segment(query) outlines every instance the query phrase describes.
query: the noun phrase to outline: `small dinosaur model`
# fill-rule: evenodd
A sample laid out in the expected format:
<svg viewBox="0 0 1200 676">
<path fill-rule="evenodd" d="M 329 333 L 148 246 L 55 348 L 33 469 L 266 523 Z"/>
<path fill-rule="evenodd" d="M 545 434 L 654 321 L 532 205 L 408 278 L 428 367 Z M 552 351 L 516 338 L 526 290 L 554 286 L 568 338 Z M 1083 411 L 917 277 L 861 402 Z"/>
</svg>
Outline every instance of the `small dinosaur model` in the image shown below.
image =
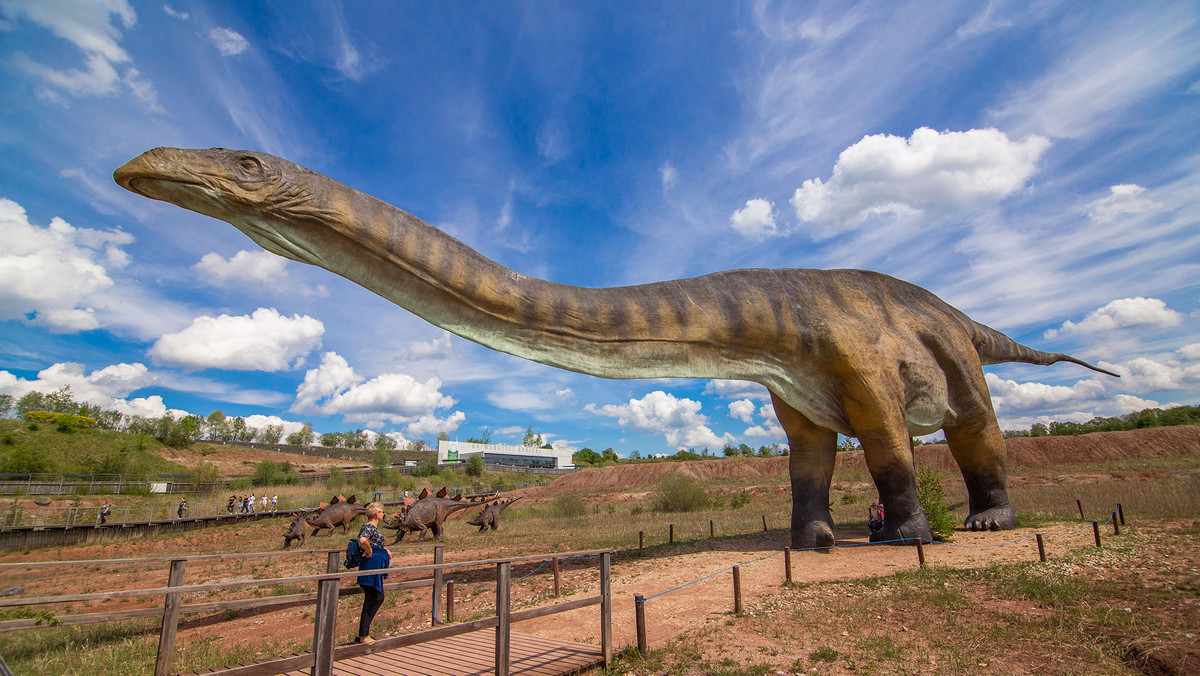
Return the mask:
<svg viewBox="0 0 1200 676">
<path fill-rule="evenodd" d="M 314 528 L 310 536 L 316 536 L 321 529 L 330 529 L 326 536 L 332 536 L 334 527 L 342 525 L 344 534 L 348 532 L 349 526 L 354 519 L 365 513 L 365 507 L 357 503 L 355 495 L 345 500 L 340 500 L 341 496 L 335 496 L 328 505 L 316 512 L 306 516 L 305 521 Z"/>
<path fill-rule="evenodd" d="M 445 518 L 458 511 L 471 508 L 483 504 L 483 500 L 468 500 L 459 495 L 452 499 L 444 496 L 448 493 L 444 487 L 436 495 L 432 495 L 427 489 L 423 490 L 416 502 L 396 515 L 391 522 L 381 523 L 384 528 L 399 531 L 394 542 L 399 543 L 407 532 L 419 532 L 418 541 L 423 540 L 431 529 L 436 539 L 442 539 Z"/>
<path fill-rule="evenodd" d="M 307 512 L 295 512 L 292 516 L 294 517 L 287 531 L 283 533 L 284 541 L 284 549 L 288 548 L 292 540 L 298 540 L 298 546 L 303 546 L 307 536 L 307 530 L 305 518 Z"/>
<path fill-rule="evenodd" d="M 485 508 L 473 519 L 468 521 L 467 524 L 479 526 L 479 532 L 485 532 L 489 527 L 494 531 L 498 529 L 498 518 L 500 513 L 506 508 L 515 502 L 523 498 L 525 496 L 515 496 L 517 497 L 499 499 L 489 502 Z"/>
<path fill-rule="evenodd" d="M 287 160 L 253 151 L 156 148 L 115 170 L 116 183 L 134 192 L 229 222 L 268 251 L 342 275 L 447 331 L 491 348 L 549 365 L 605 378 L 709 378 L 751 381 L 765 385 L 789 444 L 792 494 L 791 543 L 797 549 L 835 544 L 828 498 L 839 434 L 858 438 L 888 517 L 871 539 L 887 541 L 932 536 L 917 496 L 910 437 L 941 430 L 964 477 L 969 497 L 969 528 L 1013 528 L 1016 516 L 1007 494 L 1004 445 L 981 366 L 1009 362 L 1048 365 L 1066 360 L 1114 376 L 1071 355 L 1037 351 L 975 321 L 921 287 L 870 270 L 746 269 L 626 287 L 584 288 L 538 280 L 502 266 L 413 215 Z"/>
</svg>

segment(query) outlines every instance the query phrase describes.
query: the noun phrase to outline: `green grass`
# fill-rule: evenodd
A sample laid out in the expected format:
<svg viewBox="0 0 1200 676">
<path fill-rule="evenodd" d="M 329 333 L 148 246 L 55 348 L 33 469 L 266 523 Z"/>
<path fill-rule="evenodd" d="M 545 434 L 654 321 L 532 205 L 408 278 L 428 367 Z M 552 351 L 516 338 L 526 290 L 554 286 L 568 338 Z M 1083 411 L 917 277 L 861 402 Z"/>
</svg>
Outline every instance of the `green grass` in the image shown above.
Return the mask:
<svg viewBox="0 0 1200 676">
<path fill-rule="evenodd" d="M 0 444 L 0 467 L 4 466 L 15 453 L 32 452 L 45 463 L 42 471 L 50 473 L 115 473 L 110 470 L 123 469 L 126 474 L 184 474 L 188 471 L 182 466 L 164 459 L 153 453 L 161 446 L 157 440 L 140 435 L 101 429 L 78 430 L 70 433 L 59 432 L 52 425 L 38 425 L 33 429 L 23 421 L 0 419 L 0 437 L 6 441 Z"/>
</svg>

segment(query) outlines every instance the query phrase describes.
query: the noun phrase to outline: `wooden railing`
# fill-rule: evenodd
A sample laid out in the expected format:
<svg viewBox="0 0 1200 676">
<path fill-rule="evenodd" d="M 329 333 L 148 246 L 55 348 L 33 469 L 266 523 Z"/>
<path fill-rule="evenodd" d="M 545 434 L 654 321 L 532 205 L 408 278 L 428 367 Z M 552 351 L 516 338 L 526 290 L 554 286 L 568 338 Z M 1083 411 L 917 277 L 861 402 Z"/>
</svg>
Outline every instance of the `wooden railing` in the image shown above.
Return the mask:
<svg viewBox="0 0 1200 676">
<path fill-rule="evenodd" d="M 100 613 L 79 613 L 52 617 L 53 625 L 74 625 L 163 616 L 154 676 L 170 675 L 180 614 L 316 603 L 312 652 L 213 672 L 230 676 L 259 676 L 309 668 L 314 676 L 330 676 L 334 661 L 496 627 L 495 674 L 505 676 L 509 673 L 509 628 L 512 623 L 594 605 L 601 605 L 601 652 L 605 666 L 612 664 L 611 602 L 611 549 L 443 563 L 441 546 L 436 546 L 433 564 L 384 568 L 378 573 L 429 573 L 433 576 L 384 585 L 386 590 L 432 586 L 436 618 L 441 598 L 442 577 L 445 570 L 496 566 L 496 616 L 378 640 L 371 644 L 334 645 L 338 596 L 362 592 L 356 588 L 340 589 L 340 580 L 365 574 L 357 570 L 340 571 L 344 550 L 320 550 L 130 559 L 30 562 L 0 564 L 0 569 L 84 565 L 170 563 L 167 587 L 36 597 L 0 598 L 0 608 L 128 598 L 164 597 L 162 607 Z M 516 612 L 510 611 L 512 563 L 593 556 L 600 559 L 600 593 L 594 596 Z M 326 554 L 326 574 L 184 585 L 188 562 L 306 554 L 322 553 Z M 297 583 L 317 583 L 315 593 L 186 605 L 180 603 L 184 594 Z M 47 627 L 52 623 L 38 617 L 0 622 L 0 632 Z"/>
</svg>

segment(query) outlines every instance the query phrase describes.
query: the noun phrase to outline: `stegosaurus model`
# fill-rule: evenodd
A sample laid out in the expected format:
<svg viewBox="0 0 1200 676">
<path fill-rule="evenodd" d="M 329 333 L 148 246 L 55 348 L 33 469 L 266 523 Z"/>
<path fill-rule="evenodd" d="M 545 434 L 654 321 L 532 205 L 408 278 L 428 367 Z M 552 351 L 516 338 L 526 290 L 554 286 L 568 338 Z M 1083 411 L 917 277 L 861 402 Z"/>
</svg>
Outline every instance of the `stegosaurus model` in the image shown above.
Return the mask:
<svg viewBox="0 0 1200 676">
<path fill-rule="evenodd" d="M 399 543 L 407 532 L 419 532 L 418 541 L 423 540 L 431 529 L 435 538 L 441 539 L 444 530 L 443 525 L 446 518 L 452 514 L 461 510 L 472 508 L 484 503 L 486 499 L 468 500 L 457 494 L 454 498 L 446 498 L 447 490 L 443 487 L 435 496 L 426 489 L 422 491 L 415 503 L 399 512 L 390 522 L 380 523 L 385 528 L 398 531 L 395 542 Z"/>
<path fill-rule="evenodd" d="M 340 524 L 343 528 L 343 534 L 347 534 L 352 520 L 365 513 L 365 507 L 357 503 L 356 495 L 344 500 L 341 496 L 335 496 L 328 505 L 323 505 L 320 510 L 305 516 L 305 521 L 315 529 L 310 535 L 315 536 L 322 529 L 330 529 L 326 536 L 332 536 L 334 528 Z"/>
<path fill-rule="evenodd" d="M 486 507 L 473 519 L 468 521 L 467 524 L 479 526 L 479 532 L 484 532 L 490 527 L 493 531 L 498 529 L 498 518 L 500 513 L 506 508 L 515 502 L 523 498 L 525 496 L 517 496 L 515 497 L 498 499 L 488 503 Z"/>
<path fill-rule="evenodd" d="M 606 378 L 701 378 L 752 381 L 765 386 L 789 443 L 792 494 L 791 543 L 797 549 L 835 544 L 829 494 L 839 434 L 858 438 L 888 516 L 885 525 L 871 537 L 881 542 L 933 535 L 918 501 L 910 437 L 942 430 L 965 480 L 970 509 L 966 522 L 972 529 L 1014 527 L 1016 516 L 1007 494 L 1004 443 L 981 366 L 1009 362 L 1048 365 L 1065 360 L 1107 373 L 1070 355 L 1037 351 L 969 318 L 925 289 L 879 273 L 864 270 L 746 269 L 626 287 L 584 288 L 535 279 L 502 266 L 411 214 L 310 170 L 269 154 L 216 148 L 205 150 L 158 148 L 144 153 L 113 172 L 117 183 L 134 192 L 229 222 L 270 252 L 340 274 L 446 330 L 487 347 L 552 366 Z"/>
</svg>

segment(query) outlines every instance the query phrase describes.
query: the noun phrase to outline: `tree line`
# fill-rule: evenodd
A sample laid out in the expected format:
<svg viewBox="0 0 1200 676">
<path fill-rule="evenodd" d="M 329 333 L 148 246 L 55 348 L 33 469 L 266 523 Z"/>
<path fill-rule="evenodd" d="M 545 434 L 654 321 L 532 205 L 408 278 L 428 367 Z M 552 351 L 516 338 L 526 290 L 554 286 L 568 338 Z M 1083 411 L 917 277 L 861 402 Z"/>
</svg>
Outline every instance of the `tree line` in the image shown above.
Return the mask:
<svg viewBox="0 0 1200 676">
<path fill-rule="evenodd" d="M 1067 436 L 1098 432 L 1125 431 L 1137 429 L 1195 424 L 1200 423 L 1200 406 L 1183 405 L 1166 409 L 1150 408 L 1115 417 L 1095 417 L 1084 423 L 1066 422 L 1034 423 L 1029 430 L 1007 430 L 1003 432 L 1005 438 L 1024 437 Z"/>
</svg>

